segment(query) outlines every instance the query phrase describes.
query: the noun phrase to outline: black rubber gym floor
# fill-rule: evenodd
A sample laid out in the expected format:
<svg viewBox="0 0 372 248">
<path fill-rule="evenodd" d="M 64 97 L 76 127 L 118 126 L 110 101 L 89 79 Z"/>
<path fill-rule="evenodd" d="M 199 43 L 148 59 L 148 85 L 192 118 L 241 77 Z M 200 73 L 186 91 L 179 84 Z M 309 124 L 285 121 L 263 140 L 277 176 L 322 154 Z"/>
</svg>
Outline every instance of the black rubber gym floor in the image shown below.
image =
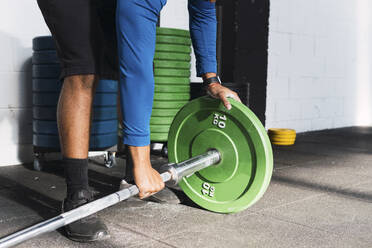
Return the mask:
<svg viewBox="0 0 372 248">
<path fill-rule="evenodd" d="M 90 244 L 75 243 L 66 239 L 59 231 L 43 235 L 18 246 L 22 247 L 189 247 L 357 247 L 372 247 L 372 127 L 354 127 L 299 134 L 295 145 L 290 147 L 274 147 L 274 174 L 270 187 L 262 199 L 257 204 L 245 211 L 233 215 L 216 214 L 198 208 L 188 201 L 180 192 L 176 192 L 181 204 L 159 203 L 132 199 L 99 213 L 110 228 L 111 238 L 105 242 Z M 62 171 L 57 162 L 49 164 L 44 172 L 32 171 L 32 165 L 0 167 L 0 237 L 57 214 L 65 189 Z M 119 160 L 119 164 L 116 168 L 108 169 L 100 165 L 102 159 L 96 159 L 90 162 L 91 185 L 99 196 L 115 191 L 124 171 L 124 160 Z M 154 154 L 153 161 L 155 167 L 166 161 Z"/>
</svg>

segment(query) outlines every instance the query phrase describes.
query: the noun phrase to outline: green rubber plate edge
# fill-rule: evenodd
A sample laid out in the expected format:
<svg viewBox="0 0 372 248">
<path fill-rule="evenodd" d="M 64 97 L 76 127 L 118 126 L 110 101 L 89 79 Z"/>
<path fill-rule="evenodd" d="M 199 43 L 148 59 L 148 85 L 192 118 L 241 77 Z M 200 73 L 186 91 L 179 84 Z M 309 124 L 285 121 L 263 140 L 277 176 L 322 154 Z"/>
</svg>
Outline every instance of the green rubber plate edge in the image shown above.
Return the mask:
<svg viewBox="0 0 372 248">
<path fill-rule="evenodd" d="M 175 84 L 177 85 L 155 85 L 155 94 L 158 93 L 185 93 L 190 94 L 190 85 L 181 85 Z"/>
<path fill-rule="evenodd" d="M 190 94 L 188 93 L 155 93 L 154 96 L 154 100 L 156 101 L 160 100 L 161 101 L 182 101 L 186 100 L 186 101 L 190 99 Z"/>
<path fill-rule="evenodd" d="M 158 34 L 156 38 L 156 43 L 159 44 L 175 44 L 191 46 L 191 39 L 187 37 L 174 36 L 170 35 L 166 35 Z"/>
<path fill-rule="evenodd" d="M 154 78 L 155 80 L 155 85 L 159 84 L 170 85 L 168 84 L 173 85 L 177 84 L 182 85 L 190 85 L 190 78 L 188 77 L 170 77 L 162 76 L 164 77 L 159 76 Z"/>
<path fill-rule="evenodd" d="M 150 125 L 150 132 L 153 133 L 168 133 L 170 128 L 170 125 L 157 125 L 154 124 Z"/>
<path fill-rule="evenodd" d="M 180 109 L 189 102 L 187 101 L 161 101 L 155 100 L 153 103 L 153 109 L 169 109 L 171 108 L 176 109 Z"/>
<path fill-rule="evenodd" d="M 188 30 L 178 29 L 171 28 L 157 27 L 156 33 L 159 35 L 165 35 L 178 36 L 183 37 L 190 38 L 190 32 Z"/>
<path fill-rule="evenodd" d="M 177 69 L 181 69 L 190 70 L 191 65 L 190 62 L 173 61 L 159 60 L 154 60 L 154 68 L 162 68 Z"/>
<path fill-rule="evenodd" d="M 183 61 L 190 62 L 191 60 L 191 55 L 189 54 L 173 52 L 156 52 L 154 58 L 156 60 L 176 61 Z"/>
<path fill-rule="evenodd" d="M 161 76 L 162 77 L 182 77 L 190 77 L 191 73 L 190 74 L 190 70 L 180 69 L 159 69 L 155 68 L 154 71 L 154 76 L 157 77 Z"/>
<path fill-rule="evenodd" d="M 162 142 L 166 142 L 168 139 L 168 135 L 167 131 L 166 133 L 156 133 L 154 132 L 150 134 L 150 139 L 151 141 Z"/>
<path fill-rule="evenodd" d="M 156 48 L 155 51 L 158 52 L 175 52 L 179 53 L 190 54 L 191 52 L 191 47 L 189 46 L 181 45 L 163 44 L 156 44 Z"/>
<path fill-rule="evenodd" d="M 150 122 L 150 126 L 153 125 L 170 125 L 172 122 L 174 118 L 175 117 L 159 117 L 153 116 L 155 117 L 151 117 Z"/>
<path fill-rule="evenodd" d="M 174 117 L 178 112 L 180 108 L 176 109 L 178 108 L 170 109 L 160 109 L 156 108 L 152 110 L 152 112 L 151 116 L 158 117 Z"/>
<path fill-rule="evenodd" d="M 251 125 L 247 126 L 247 130 L 255 129 L 262 142 L 253 142 L 256 146 L 260 146 L 262 152 L 261 156 L 264 156 L 264 162 L 265 166 L 264 171 L 260 171 L 264 173 L 264 177 L 261 181 L 262 184 L 258 192 L 255 192 L 253 199 L 249 199 L 249 204 L 245 203 L 251 196 L 251 194 L 246 194 L 235 201 L 233 205 L 229 206 L 229 204 L 224 205 L 206 201 L 195 194 L 193 189 L 189 188 L 187 184 L 187 179 L 183 178 L 179 184 L 179 185 L 187 196 L 198 205 L 210 211 L 221 213 L 232 213 L 242 211 L 253 205 L 255 203 L 261 198 L 266 191 L 270 183 L 273 169 L 273 153 L 269 138 L 264 127 L 255 114 L 244 105 L 230 98 L 229 98 L 232 108 L 236 108 L 240 111 L 245 113 L 251 121 Z M 177 158 L 176 149 L 176 143 L 180 126 L 188 115 L 190 110 L 197 109 L 206 104 L 210 106 L 212 105 L 221 112 L 228 112 L 219 99 L 213 99 L 207 96 L 205 96 L 192 100 L 180 110 L 172 122 L 168 137 L 168 160 L 175 163 L 182 162 Z"/>
</svg>

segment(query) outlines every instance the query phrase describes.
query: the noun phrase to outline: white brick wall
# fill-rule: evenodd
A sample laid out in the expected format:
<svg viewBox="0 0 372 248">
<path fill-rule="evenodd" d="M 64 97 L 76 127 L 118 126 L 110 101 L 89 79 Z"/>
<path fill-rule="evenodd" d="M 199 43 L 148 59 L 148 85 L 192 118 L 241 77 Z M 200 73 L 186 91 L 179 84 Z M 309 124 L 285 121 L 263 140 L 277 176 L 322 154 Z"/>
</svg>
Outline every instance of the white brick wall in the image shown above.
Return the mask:
<svg viewBox="0 0 372 248">
<path fill-rule="evenodd" d="M 23 163 L 32 161 L 32 124 L 31 120 L 32 116 L 31 73 L 32 38 L 39 35 L 45 35 L 49 33 L 35 1 L 23 0 L 2 0 L 0 3 L 0 132 L 1 136 L 0 143 L 0 166 Z"/>
<path fill-rule="evenodd" d="M 372 75 L 368 72 L 372 67 L 372 15 L 371 11 L 372 5 L 371 0 L 315 0 L 311 1 L 301 0 L 276 0 L 271 2 L 269 38 L 269 51 L 266 123 L 267 128 L 273 127 L 294 128 L 299 132 L 357 125 L 372 125 Z"/>
</svg>

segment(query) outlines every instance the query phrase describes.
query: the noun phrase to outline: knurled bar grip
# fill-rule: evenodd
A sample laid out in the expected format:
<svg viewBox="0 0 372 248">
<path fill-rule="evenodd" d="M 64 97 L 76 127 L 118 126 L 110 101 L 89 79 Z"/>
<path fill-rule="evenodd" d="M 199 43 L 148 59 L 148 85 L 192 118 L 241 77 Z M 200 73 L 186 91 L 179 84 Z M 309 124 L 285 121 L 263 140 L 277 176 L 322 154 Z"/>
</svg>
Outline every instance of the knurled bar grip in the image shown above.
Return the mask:
<svg viewBox="0 0 372 248">
<path fill-rule="evenodd" d="M 95 213 L 114 205 L 129 198 L 138 194 L 140 189 L 135 185 L 130 186 L 130 187 L 111 194 L 102 198 L 91 202 L 72 210 L 59 215 L 55 217 L 32 226 L 0 239 L 0 248 L 6 248 L 14 246 L 22 242 L 42 234 L 52 231 Z M 161 174 L 162 179 L 164 182 L 173 181 L 179 181 L 181 177 L 191 175 L 197 171 L 219 162 L 220 160 L 220 153 L 216 150 L 211 150 L 206 153 L 177 164 L 169 164 L 166 168 L 170 169 Z M 183 166 L 187 166 L 188 175 L 184 174 Z M 177 166 L 182 164 L 182 166 Z"/>
</svg>

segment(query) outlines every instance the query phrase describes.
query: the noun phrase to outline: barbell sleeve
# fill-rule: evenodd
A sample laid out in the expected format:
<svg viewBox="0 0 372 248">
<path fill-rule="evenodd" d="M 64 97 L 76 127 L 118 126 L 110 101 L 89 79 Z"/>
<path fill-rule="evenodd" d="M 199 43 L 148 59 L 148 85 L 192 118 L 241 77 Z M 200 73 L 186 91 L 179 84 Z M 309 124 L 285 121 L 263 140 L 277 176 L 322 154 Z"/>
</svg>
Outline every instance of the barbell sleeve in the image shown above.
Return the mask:
<svg viewBox="0 0 372 248">
<path fill-rule="evenodd" d="M 11 247 L 39 235 L 52 231 L 86 217 L 118 203 L 138 194 L 140 189 L 135 185 L 132 186 L 83 205 L 75 209 L 68 211 L 57 216 L 32 226 L 0 239 L 0 248 L 6 248 Z M 183 162 L 170 164 L 164 166 L 165 170 L 161 175 L 163 181 L 166 182 L 170 181 L 174 183 L 179 181 L 182 177 L 191 175 L 197 171 L 219 162 L 220 160 L 220 155 L 217 150 L 211 150 L 206 153 L 192 158 Z"/>
<path fill-rule="evenodd" d="M 196 172 L 201 170 L 212 165 L 217 164 L 221 159 L 221 155 L 216 149 L 212 149 L 207 152 L 201 155 L 194 157 L 182 162 L 173 164 L 169 164 L 162 166 L 161 171 L 169 171 L 173 177 L 167 182 L 171 185 L 177 185 L 183 177 L 187 177 L 192 175 Z"/>
</svg>

